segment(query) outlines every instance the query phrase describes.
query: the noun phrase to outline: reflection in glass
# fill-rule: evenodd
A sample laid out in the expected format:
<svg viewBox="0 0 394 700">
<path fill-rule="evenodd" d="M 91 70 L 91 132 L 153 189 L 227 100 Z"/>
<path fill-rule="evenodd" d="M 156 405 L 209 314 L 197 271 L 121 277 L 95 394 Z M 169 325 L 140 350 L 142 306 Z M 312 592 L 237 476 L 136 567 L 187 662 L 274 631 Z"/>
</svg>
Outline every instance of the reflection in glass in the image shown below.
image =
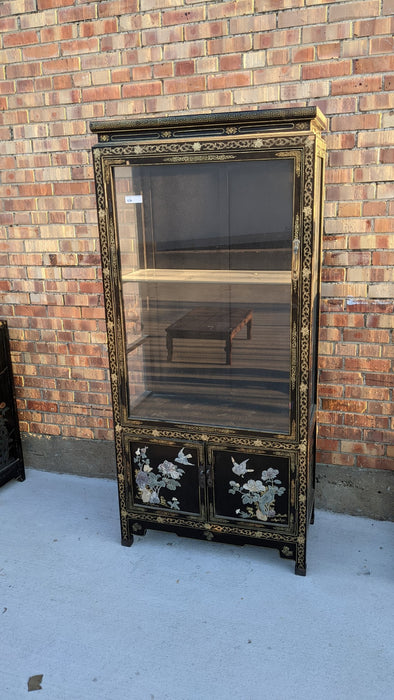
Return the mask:
<svg viewBox="0 0 394 700">
<path fill-rule="evenodd" d="M 242 162 L 162 164 L 115 167 L 115 184 L 125 330 L 127 347 L 129 411 L 132 418 L 147 418 L 288 433 L 290 429 L 291 295 L 291 258 L 294 188 L 293 161 L 290 157 Z"/>
</svg>

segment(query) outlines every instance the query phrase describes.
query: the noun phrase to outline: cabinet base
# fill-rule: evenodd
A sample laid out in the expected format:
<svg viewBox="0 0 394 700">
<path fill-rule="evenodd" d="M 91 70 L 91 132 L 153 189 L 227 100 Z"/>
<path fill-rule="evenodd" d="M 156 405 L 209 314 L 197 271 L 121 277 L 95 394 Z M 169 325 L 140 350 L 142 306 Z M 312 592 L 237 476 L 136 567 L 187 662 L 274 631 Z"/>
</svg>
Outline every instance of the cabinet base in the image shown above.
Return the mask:
<svg viewBox="0 0 394 700">
<path fill-rule="evenodd" d="M 163 526 L 153 522 L 144 522 L 133 520 L 127 520 L 127 531 L 132 532 L 136 535 L 140 536 L 144 536 L 148 529 L 174 533 L 180 537 L 184 537 L 221 543 L 225 543 L 238 546 L 251 545 L 273 549 L 277 549 L 281 558 L 295 561 L 295 575 L 306 576 L 306 564 L 304 558 L 305 550 L 298 552 L 296 543 L 260 538 L 253 538 L 235 534 L 227 534 L 216 532 L 212 529 L 206 530 L 194 529 L 172 525 Z M 122 545 L 130 547 L 133 543 L 134 537 L 132 533 L 126 537 L 122 538 Z"/>
</svg>

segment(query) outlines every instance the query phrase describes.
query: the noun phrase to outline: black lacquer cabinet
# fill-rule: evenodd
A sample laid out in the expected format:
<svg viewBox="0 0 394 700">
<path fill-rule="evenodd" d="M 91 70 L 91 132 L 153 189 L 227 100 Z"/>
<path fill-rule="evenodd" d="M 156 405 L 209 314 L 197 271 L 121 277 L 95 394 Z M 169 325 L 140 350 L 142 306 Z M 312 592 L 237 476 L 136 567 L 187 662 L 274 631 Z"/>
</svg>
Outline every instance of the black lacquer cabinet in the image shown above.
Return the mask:
<svg viewBox="0 0 394 700">
<path fill-rule="evenodd" d="M 13 478 L 23 482 L 25 475 L 18 418 L 14 392 L 14 384 L 10 350 L 7 320 L 0 320 L 0 486 Z"/>
<path fill-rule="evenodd" d="M 307 527 L 313 516 L 316 421 L 316 387 L 322 199 L 325 149 L 320 135 L 326 121 L 317 107 L 92 123 L 99 142 L 93 149 L 114 414 L 122 541 L 127 545 L 149 528 L 169 530 L 181 535 L 242 544 L 256 544 L 278 548 L 281 556 L 296 560 L 296 573 L 305 574 Z"/>
</svg>

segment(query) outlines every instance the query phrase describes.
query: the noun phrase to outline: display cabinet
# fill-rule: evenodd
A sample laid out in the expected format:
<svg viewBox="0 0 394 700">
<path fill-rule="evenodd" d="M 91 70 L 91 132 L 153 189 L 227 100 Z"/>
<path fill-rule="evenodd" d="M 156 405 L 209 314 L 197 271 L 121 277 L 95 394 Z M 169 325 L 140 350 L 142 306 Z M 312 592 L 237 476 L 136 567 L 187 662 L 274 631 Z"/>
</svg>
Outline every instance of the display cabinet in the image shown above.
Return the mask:
<svg viewBox="0 0 394 700">
<path fill-rule="evenodd" d="M 15 399 L 13 374 L 11 360 L 9 338 L 7 321 L 0 319 L 0 486 L 14 478 L 20 481 L 25 480 L 25 474 L 18 418 Z"/>
<path fill-rule="evenodd" d="M 317 108 L 292 109 L 91 123 L 91 130 L 99 136 L 93 150 L 112 389 L 122 540 L 127 545 L 148 529 L 164 529 L 182 535 L 241 544 L 256 544 L 278 548 L 281 556 L 295 560 L 297 574 L 305 574 L 307 525 L 313 517 L 316 422 L 316 375 L 323 178 L 325 149 L 320 135 L 326 121 Z"/>
</svg>

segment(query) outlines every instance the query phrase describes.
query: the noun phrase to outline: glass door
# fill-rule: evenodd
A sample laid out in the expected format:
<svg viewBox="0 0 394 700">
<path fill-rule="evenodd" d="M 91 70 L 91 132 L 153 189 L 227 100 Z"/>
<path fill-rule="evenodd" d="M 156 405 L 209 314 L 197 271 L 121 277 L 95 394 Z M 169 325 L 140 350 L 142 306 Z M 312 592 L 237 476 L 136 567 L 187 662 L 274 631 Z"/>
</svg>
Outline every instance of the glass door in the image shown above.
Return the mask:
<svg viewBox="0 0 394 700">
<path fill-rule="evenodd" d="M 291 377 L 295 351 L 291 343 L 292 313 L 292 261 L 296 216 L 295 209 L 296 193 L 295 158 L 267 154 L 263 157 L 215 162 L 146 163 L 113 167 L 127 359 L 127 391 L 130 418 L 238 428 L 287 434 L 291 431 L 293 395 Z"/>
</svg>

